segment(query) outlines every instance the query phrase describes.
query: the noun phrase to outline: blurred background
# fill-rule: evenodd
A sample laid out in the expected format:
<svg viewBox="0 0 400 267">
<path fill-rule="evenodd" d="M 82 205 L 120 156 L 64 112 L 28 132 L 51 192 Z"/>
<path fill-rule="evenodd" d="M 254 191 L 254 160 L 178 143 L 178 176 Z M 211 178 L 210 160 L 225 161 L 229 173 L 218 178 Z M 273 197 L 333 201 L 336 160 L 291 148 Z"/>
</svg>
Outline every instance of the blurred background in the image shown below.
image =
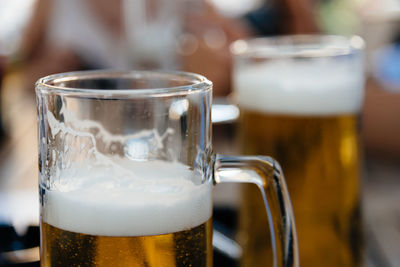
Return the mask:
<svg viewBox="0 0 400 267">
<path fill-rule="evenodd" d="M 365 224 L 367 266 L 400 266 L 400 256 L 398 249 L 400 242 L 400 133 L 400 1 L 394 0 L 141 0 L 1 0 L 0 5 L 0 266 L 18 266 L 10 264 L 17 263 L 24 267 L 38 259 L 38 221 L 36 105 L 34 90 L 35 81 L 42 76 L 65 71 L 107 68 L 122 69 L 173 69 L 201 73 L 214 82 L 214 103 L 224 105 L 216 105 L 213 116 L 214 126 L 214 148 L 217 153 L 235 154 L 235 136 L 238 111 L 233 105 L 226 105 L 230 100 L 232 57 L 228 46 L 235 40 L 260 36 L 311 33 L 336 34 L 349 36 L 355 34 L 362 36 L 366 42 L 366 66 L 367 78 L 364 107 L 361 116 L 364 155 L 363 174 L 363 209 Z M 237 203 L 235 187 L 224 187 L 215 191 L 216 207 L 215 217 L 223 227 L 235 227 L 235 210 Z M 225 260 L 233 265 L 228 256 L 217 253 L 215 267 Z"/>
</svg>

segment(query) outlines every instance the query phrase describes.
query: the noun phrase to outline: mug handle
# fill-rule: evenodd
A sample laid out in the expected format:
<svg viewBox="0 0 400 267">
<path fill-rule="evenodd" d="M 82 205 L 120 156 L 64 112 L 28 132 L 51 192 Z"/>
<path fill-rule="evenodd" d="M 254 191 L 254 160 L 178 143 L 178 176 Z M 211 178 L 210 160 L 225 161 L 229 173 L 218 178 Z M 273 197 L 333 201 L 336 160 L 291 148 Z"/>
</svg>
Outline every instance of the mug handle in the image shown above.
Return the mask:
<svg viewBox="0 0 400 267">
<path fill-rule="evenodd" d="M 281 168 L 277 162 L 270 157 L 262 156 L 234 156 L 216 155 L 214 167 L 214 184 L 227 183 L 250 183 L 254 184 L 260 189 L 264 202 L 268 218 L 272 244 L 273 262 L 273 267 L 295 267 L 299 266 L 298 247 L 294 216 L 287 188 Z"/>
</svg>

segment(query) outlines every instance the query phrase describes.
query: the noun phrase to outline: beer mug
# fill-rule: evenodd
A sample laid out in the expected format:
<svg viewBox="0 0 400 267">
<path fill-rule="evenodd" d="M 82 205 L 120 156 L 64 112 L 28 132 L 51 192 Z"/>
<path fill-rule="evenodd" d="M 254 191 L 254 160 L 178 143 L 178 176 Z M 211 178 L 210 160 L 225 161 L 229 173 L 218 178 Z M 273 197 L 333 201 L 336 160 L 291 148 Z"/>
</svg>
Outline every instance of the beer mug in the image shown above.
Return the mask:
<svg viewBox="0 0 400 267">
<path fill-rule="evenodd" d="M 299 245 L 300 265 L 309 267 L 316 266 L 360 266 L 362 261 L 362 231 L 360 215 L 360 206 L 359 169 L 360 165 L 358 117 L 361 109 L 364 91 L 363 49 L 364 43 L 360 37 L 320 36 L 299 35 L 236 41 L 231 48 L 234 55 L 233 80 L 235 94 L 240 110 L 240 148 L 243 154 L 270 155 L 279 161 L 284 170 L 297 224 Z M 264 266 L 270 257 L 268 243 L 263 241 L 268 235 L 263 226 L 262 201 L 250 186 L 243 186 L 239 226 L 244 249 L 243 256 L 243 266 Z"/>
<path fill-rule="evenodd" d="M 178 72 L 129 72 L 94 71 L 57 74 L 40 79 L 36 85 L 39 119 L 39 157 L 41 216 L 41 266 L 212 266 L 212 189 L 215 184 L 230 182 L 255 184 L 261 191 L 261 195 L 265 202 L 265 211 L 269 216 L 274 266 L 298 266 L 298 259 L 294 218 L 282 171 L 272 158 L 260 156 L 236 157 L 213 154 L 211 142 L 211 117 L 212 83 L 200 75 Z"/>
</svg>

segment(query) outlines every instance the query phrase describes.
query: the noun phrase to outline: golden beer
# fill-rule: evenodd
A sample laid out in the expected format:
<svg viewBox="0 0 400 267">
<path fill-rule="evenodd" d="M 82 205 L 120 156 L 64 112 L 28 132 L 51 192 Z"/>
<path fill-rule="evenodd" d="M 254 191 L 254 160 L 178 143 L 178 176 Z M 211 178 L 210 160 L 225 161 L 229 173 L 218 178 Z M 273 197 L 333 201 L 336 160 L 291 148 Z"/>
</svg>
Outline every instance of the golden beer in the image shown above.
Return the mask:
<svg viewBox="0 0 400 267">
<path fill-rule="evenodd" d="M 107 236 L 96 236 L 66 231 L 52 226 L 42 222 L 42 266 L 138 266 L 156 267 L 191 266 L 212 266 L 212 246 L 211 242 L 212 228 L 212 224 L 211 219 L 206 222 L 194 228 L 174 233 L 150 236 L 117 237 Z"/>
<path fill-rule="evenodd" d="M 130 162 L 126 160 L 115 164 L 98 165 L 94 168 L 74 167 L 62 173 L 59 180 L 55 180 L 53 186 L 56 190 L 40 189 L 43 205 L 41 217 L 41 266 L 158 266 L 212 266 L 212 231 L 210 182 L 200 183 L 201 175 L 195 173 L 183 164 L 158 161 L 144 162 Z"/>
<path fill-rule="evenodd" d="M 301 266 L 361 266 L 361 235 L 360 210 L 359 179 L 359 146 L 357 116 L 353 114 L 325 116 L 306 116 L 266 114 L 241 109 L 241 139 L 243 152 L 247 154 L 261 154 L 270 155 L 279 161 L 284 171 L 295 215 L 299 245 Z M 240 224 L 242 234 L 245 241 L 243 262 L 242 266 L 264 266 L 272 261 L 267 230 L 265 224 L 267 220 L 264 210 L 262 199 L 257 193 L 257 189 L 248 185 L 243 188 L 243 200 L 241 209 Z"/>
<path fill-rule="evenodd" d="M 241 114 L 240 123 L 240 139 L 241 149 L 244 154 L 271 156 L 279 162 L 284 172 L 295 216 L 299 248 L 300 266 L 313 267 L 353 267 L 362 265 L 362 230 L 360 210 L 360 163 L 358 115 L 361 109 L 363 98 L 364 78 L 362 53 L 363 41 L 360 37 L 348 38 L 336 36 L 287 36 L 236 42 L 233 48 L 236 56 L 233 77 L 234 88 Z M 243 186 L 243 200 L 240 210 L 240 232 L 239 237 L 244 249 L 242 266 L 248 267 L 265 266 L 272 263 L 271 248 L 266 241 L 269 235 L 267 230 L 264 226 L 267 221 L 262 204 L 262 200 L 251 186 Z"/>
</svg>

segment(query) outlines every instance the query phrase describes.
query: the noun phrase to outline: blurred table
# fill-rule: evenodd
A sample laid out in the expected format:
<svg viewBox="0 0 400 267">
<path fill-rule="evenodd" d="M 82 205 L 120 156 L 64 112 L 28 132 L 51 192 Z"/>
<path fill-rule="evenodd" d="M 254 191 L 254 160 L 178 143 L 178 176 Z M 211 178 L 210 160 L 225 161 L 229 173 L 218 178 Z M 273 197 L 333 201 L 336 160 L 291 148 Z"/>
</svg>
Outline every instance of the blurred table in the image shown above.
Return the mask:
<svg viewBox="0 0 400 267">
<path fill-rule="evenodd" d="M 365 169 L 363 195 L 364 214 L 365 222 L 365 236 L 367 243 L 367 266 L 378 266 L 382 267 L 389 266 L 393 267 L 400 266 L 400 255 L 399 251 L 400 241 L 400 164 L 395 162 L 374 158 L 367 158 L 365 165 Z"/>
<path fill-rule="evenodd" d="M 21 90 L 19 83 L 18 75 L 12 75 L 7 78 L 2 94 L 4 101 L 3 105 L 6 125 L 9 137 L 1 141 L 0 152 L 0 222 L 13 223 L 17 230 L 23 232 L 27 225 L 38 225 L 39 200 L 37 191 L 38 185 L 37 152 L 36 104 L 33 93 Z M 369 157 L 365 159 L 363 197 L 365 225 L 365 234 L 367 243 L 366 258 L 366 266 L 392 267 L 400 266 L 400 254 L 398 250 L 400 243 L 400 165 L 398 161 L 394 162 L 374 157 Z M 235 153 L 231 143 L 234 136 L 234 125 L 214 125 L 214 146 L 217 153 Z M 217 187 L 214 194 L 217 205 L 236 205 L 238 192 L 236 187 Z"/>
</svg>

